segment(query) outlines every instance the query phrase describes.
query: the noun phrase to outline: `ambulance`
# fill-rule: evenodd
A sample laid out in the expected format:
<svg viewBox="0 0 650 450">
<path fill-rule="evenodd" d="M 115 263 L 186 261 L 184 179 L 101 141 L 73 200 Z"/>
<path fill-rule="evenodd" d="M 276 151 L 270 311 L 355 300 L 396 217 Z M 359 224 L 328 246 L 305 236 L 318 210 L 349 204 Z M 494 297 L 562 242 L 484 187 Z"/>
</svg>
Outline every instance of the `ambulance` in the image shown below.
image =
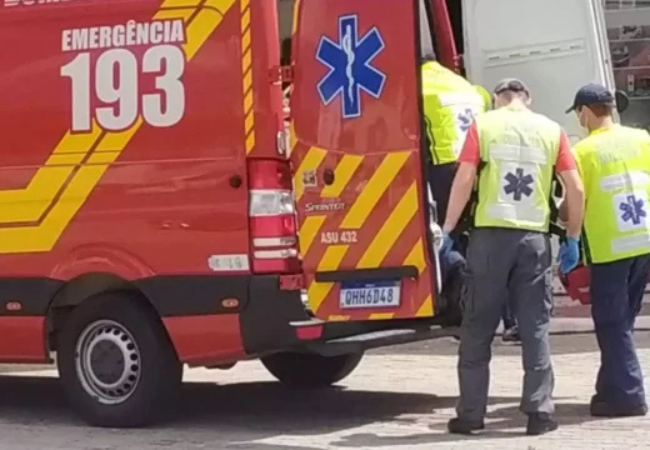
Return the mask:
<svg viewBox="0 0 650 450">
<path fill-rule="evenodd" d="M 358 365 L 366 349 L 451 335 L 458 323 L 458 300 L 442 296 L 435 250 L 441 234 L 433 225 L 424 176 L 419 69 L 420 54 L 432 47 L 449 66 L 459 61 L 453 39 L 461 43 L 466 69 L 475 82 L 490 86 L 501 76 L 522 76 L 539 99 L 536 109 L 557 116 L 581 82 L 597 80 L 612 84 L 599 14 L 594 0 L 464 0 L 456 13 L 438 1 L 302 0 L 295 4 L 291 66 L 281 67 L 277 0 L 2 0 L 0 15 L 0 157 L 0 360 L 4 363 L 57 363 L 61 384 L 73 408 L 91 425 L 117 427 L 146 426 L 163 416 L 178 392 L 185 366 L 227 369 L 242 360 L 259 359 L 280 382 L 299 388 L 318 388 L 343 380 Z M 290 130 L 285 129 L 282 87 L 291 83 Z"/>
</svg>

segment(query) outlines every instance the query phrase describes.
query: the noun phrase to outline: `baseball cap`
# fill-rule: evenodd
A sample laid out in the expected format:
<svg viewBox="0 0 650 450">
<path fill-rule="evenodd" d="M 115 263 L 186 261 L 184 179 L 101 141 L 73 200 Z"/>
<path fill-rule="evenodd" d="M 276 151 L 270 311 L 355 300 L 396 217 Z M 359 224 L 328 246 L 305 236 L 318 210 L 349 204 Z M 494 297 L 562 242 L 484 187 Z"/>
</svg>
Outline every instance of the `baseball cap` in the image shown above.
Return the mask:
<svg viewBox="0 0 650 450">
<path fill-rule="evenodd" d="M 569 113 L 578 109 L 584 106 L 588 106 L 596 104 L 615 104 L 615 97 L 606 87 L 595 83 L 591 83 L 580 88 L 576 94 L 573 105 L 565 112 Z"/>
<path fill-rule="evenodd" d="M 519 92 L 524 92 L 530 98 L 530 92 L 527 86 L 521 80 L 514 78 L 507 78 L 500 81 L 496 86 L 493 91 L 496 96 L 506 91 Z"/>
</svg>

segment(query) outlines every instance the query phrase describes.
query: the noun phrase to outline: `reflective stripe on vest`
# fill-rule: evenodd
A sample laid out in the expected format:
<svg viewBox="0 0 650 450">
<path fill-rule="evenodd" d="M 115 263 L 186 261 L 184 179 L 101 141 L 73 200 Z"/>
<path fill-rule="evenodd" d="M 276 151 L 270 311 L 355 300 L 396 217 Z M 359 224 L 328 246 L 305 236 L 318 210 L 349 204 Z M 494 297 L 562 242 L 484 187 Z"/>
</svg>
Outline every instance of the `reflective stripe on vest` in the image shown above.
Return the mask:
<svg viewBox="0 0 650 450">
<path fill-rule="evenodd" d="M 587 263 L 606 263 L 650 253 L 650 212 L 647 207 L 650 196 L 650 135 L 645 131 L 616 125 L 610 128 L 598 130 L 576 145 L 574 150 L 586 190 L 586 207 L 584 225 L 584 235 Z"/>
<path fill-rule="evenodd" d="M 474 218 L 474 227 L 488 227 L 509 228 L 544 232 L 548 232 L 550 215 L 549 201 L 554 169 L 561 132 L 560 125 L 545 117 L 524 109 L 520 110 L 503 108 L 479 116 L 476 120 L 480 146 L 481 159 L 485 164 L 479 175 L 478 200 Z"/>
<path fill-rule="evenodd" d="M 430 143 L 430 149 L 433 164 L 443 164 L 455 162 L 462 148 L 468 130 L 476 115 L 485 111 L 485 106 L 483 98 L 476 89 L 468 81 L 436 62 L 427 62 L 422 67 L 423 93 L 423 103 L 427 132 Z"/>
</svg>

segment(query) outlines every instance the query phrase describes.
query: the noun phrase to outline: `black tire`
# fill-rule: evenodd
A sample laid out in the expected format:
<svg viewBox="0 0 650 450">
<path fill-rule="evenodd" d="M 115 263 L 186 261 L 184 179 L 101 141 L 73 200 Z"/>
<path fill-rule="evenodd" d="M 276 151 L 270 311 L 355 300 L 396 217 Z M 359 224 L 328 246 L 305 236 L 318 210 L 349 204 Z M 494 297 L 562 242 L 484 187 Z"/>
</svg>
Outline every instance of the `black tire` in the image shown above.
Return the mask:
<svg viewBox="0 0 650 450">
<path fill-rule="evenodd" d="M 180 391 L 183 367 L 178 359 L 162 323 L 150 306 L 137 297 L 123 293 L 104 293 L 87 300 L 73 310 L 60 335 L 57 362 L 59 373 L 68 401 L 82 418 L 91 425 L 103 427 L 126 428 L 146 426 L 160 419 L 168 410 L 167 406 Z M 98 383 L 115 383 L 117 388 L 106 389 Z M 95 374 L 94 382 L 90 373 Z M 90 341 L 89 347 L 83 346 Z"/>
<path fill-rule="evenodd" d="M 322 388 L 327 387 L 344 379 L 358 366 L 363 356 L 363 352 L 355 353 L 331 357 L 327 357 L 311 353 L 279 353 L 262 358 L 261 361 L 268 371 L 282 383 L 293 388 L 308 389 Z"/>
</svg>

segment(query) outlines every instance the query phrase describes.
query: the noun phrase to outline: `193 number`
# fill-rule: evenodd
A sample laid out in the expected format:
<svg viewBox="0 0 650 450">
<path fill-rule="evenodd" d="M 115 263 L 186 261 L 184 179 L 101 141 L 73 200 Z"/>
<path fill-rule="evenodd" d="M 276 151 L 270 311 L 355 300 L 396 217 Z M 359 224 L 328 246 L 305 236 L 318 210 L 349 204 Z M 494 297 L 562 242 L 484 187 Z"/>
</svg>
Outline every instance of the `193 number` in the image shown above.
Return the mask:
<svg viewBox="0 0 650 450">
<path fill-rule="evenodd" d="M 95 76 L 94 93 L 91 86 L 91 58 L 89 53 L 82 53 L 69 63 L 61 68 L 61 76 L 70 78 L 72 86 L 72 131 L 89 131 L 94 117 L 101 128 L 111 131 L 118 131 L 127 129 L 135 123 L 141 112 L 144 121 L 153 127 L 169 127 L 178 123 L 185 114 L 185 89 L 181 78 L 185 70 L 185 56 L 179 47 L 171 45 L 161 45 L 147 49 L 140 64 L 135 54 L 126 49 L 111 49 L 101 54 L 96 61 L 94 71 Z M 155 79 L 156 93 L 140 94 L 139 78 L 140 74 L 156 74 Z M 102 106 L 97 106 L 92 111 L 93 95 Z"/>
</svg>

